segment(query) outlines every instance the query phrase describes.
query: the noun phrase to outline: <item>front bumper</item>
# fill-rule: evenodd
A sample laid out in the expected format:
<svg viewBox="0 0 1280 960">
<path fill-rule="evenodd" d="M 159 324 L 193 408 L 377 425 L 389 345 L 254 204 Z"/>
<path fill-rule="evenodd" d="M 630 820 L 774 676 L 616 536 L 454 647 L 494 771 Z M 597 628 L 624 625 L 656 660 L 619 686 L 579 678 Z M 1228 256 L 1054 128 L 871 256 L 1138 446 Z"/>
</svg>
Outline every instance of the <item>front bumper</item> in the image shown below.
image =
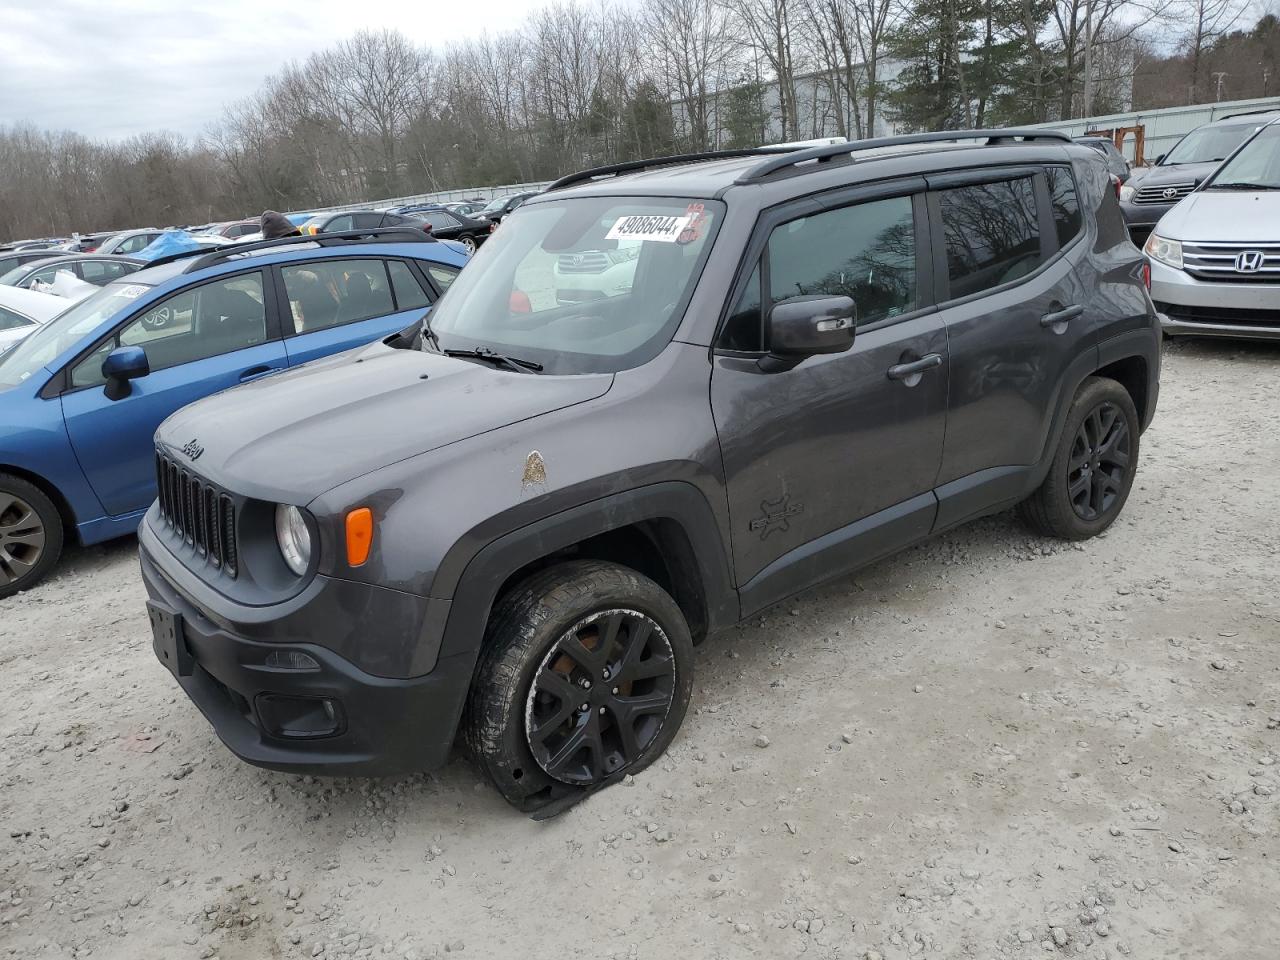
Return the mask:
<svg viewBox="0 0 1280 960">
<path fill-rule="evenodd" d="M 1163 216 L 1177 204 L 1149 203 L 1138 204 L 1121 200 L 1120 205 L 1123 217 L 1135 244 L 1141 246 Z"/>
<path fill-rule="evenodd" d="M 1280 284 L 1269 284 L 1201 281 L 1182 271 L 1151 259 L 1151 297 L 1160 313 L 1164 332 L 1168 335 L 1186 335 L 1266 340 L 1280 339 Z"/>
<path fill-rule="evenodd" d="M 180 686 L 206 717 L 226 746 L 241 759 L 257 766 L 294 773 L 333 775 L 387 776 L 431 769 L 448 761 L 476 658 L 470 653 L 439 659 L 429 675 L 407 679 L 378 677 L 365 672 L 321 644 L 309 642 L 278 643 L 245 637 L 217 622 L 165 574 L 163 548 L 150 547 L 144 538 L 140 545 L 140 566 L 150 600 L 181 617 L 183 641 L 192 661 L 189 675 L 177 677 Z M 279 697 L 290 701 L 335 704 L 336 730 L 320 737 L 279 732 Z M 306 670 L 284 668 L 267 660 L 272 655 L 306 654 L 316 665 Z M 379 636 L 379 623 L 367 623 L 370 638 Z"/>
</svg>

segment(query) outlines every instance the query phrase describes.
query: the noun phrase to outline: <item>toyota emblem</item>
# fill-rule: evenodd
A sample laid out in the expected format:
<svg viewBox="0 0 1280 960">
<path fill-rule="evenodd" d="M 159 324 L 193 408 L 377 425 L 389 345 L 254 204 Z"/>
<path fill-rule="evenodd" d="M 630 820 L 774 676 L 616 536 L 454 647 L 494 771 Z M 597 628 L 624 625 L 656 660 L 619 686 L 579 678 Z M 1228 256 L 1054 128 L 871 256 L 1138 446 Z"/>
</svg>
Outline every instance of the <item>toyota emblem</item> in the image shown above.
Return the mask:
<svg viewBox="0 0 1280 960">
<path fill-rule="evenodd" d="M 1263 251 L 1251 250 L 1246 250 L 1237 255 L 1235 259 L 1235 268 L 1237 272 L 1244 273 L 1254 273 L 1259 271 L 1263 265 L 1265 257 Z"/>
<path fill-rule="evenodd" d="M 1178 192 L 1177 188 L 1171 187 L 1163 190 L 1162 197 L 1167 200 L 1176 199 Z"/>
</svg>

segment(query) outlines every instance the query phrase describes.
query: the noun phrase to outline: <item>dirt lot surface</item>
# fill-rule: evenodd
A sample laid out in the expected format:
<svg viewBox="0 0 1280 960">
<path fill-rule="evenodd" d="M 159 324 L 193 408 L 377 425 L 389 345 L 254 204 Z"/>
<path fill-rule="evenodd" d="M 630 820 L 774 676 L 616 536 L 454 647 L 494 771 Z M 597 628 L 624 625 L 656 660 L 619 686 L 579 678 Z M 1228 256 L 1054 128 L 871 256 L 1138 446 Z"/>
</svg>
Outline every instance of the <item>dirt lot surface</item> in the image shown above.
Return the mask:
<svg viewBox="0 0 1280 960">
<path fill-rule="evenodd" d="M 1007 515 L 978 523 L 791 601 L 701 647 L 693 711 L 666 759 L 546 825 L 513 814 L 462 760 L 433 775 L 393 781 L 320 781 L 259 771 L 234 760 L 153 657 L 132 541 L 72 554 L 54 581 L 0 604 L 0 957 L 226 958 L 474 955 L 481 958 L 998 957 L 1273 958 L 1280 954 L 1280 598 L 1277 587 L 1280 498 L 1280 348 L 1190 342 L 1167 349 L 1161 412 L 1143 441 L 1140 473 L 1126 511 L 1108 536 L 1074 547 L 1031 537 Z"/>
</svg>

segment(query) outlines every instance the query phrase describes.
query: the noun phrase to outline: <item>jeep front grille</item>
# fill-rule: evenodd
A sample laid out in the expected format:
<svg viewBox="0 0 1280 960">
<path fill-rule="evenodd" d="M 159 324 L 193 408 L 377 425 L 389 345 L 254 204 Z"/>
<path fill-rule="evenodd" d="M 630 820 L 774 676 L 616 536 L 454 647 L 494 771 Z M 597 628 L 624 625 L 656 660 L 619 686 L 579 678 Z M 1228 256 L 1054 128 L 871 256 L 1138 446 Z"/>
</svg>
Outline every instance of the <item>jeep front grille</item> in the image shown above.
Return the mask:
<svg viewBox="0 0 1280 960">
<path fill-rule="evenodd" d="M 1184 270 L 1197 279 L 1212 282 L 1264 284 L 1280 282 L 1280 244 L 1274 243 L 1253 244 L 1229 242 L 1206 242 L 1197 244 L 1183 243 Z M 1261 255 L 1258 267 L 1251 271 L 1241 271 L 1237 263 L 1239 256 L 1246 253 Z"/>
<path fill-rule="evenodd" d="M 1195 184 L 1191 182 L 1186 183 L 1170 184 L 1158 186 L 1137 186 L 1132 203 L 1137 204 L 1170 204 L 1179 201 L 1187 196 L 1194 190 Z"/>
<path fill-rule="evenodd" d="M 162 516 L 175 535 L 182 539 L 213 566 L 234 578 L 239 570 L 235 535 L 236 506 L 231 497 L 219 491 L 169 458 L 158 452 L 155 456 L 160 509 Z"/>
</svg>

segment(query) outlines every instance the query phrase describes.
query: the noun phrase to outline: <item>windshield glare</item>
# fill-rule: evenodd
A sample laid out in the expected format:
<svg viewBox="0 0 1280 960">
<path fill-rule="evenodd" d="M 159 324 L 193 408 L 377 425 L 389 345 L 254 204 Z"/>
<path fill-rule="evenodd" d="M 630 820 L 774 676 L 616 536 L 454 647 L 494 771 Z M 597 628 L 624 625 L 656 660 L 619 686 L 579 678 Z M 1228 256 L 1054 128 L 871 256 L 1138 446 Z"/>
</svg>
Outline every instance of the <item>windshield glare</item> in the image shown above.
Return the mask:
<svg viewBox="0 0 1280 960">
<path fill-rule="evenodd" d="M 443 349 L 486 349 L 540 363 L 548 373 L 615 372 L 653 358 L 671 338 L 725 208 L 719 201 L 648 197 L 569 198 L 523 205 L 480 249 L 431 314 L 429 327 Z"/>
<path fill-rule="evenodd" d="M 1231 154 L 1248 136 L 1258 128 L 1258 123 L 1221 127 L 1202 127 L 1186 135 L 1169 153 L 1162 162 L 1161 166 L 1221 161 Z"/>
<path fill-rule="evenodd" d="M 1280 126 L 1271 125 L 1264 128 L 1233 157 L 1216 171 L 1208 188 L 1245 185 L 1254 185 L 1260 188 L 1274 189 L 1280 186 Z"/>
<path fill-rule="evenodd" d="M 8 389 L 21 384 L 67 351 L 73 348 L 105 320 L 118 311 L 127 307 L 149 288 L 142 284 L 122 282 L 106 286 L 42 326 L 10 351 L 0 356 L 0 390 Z"/>
</svg>

